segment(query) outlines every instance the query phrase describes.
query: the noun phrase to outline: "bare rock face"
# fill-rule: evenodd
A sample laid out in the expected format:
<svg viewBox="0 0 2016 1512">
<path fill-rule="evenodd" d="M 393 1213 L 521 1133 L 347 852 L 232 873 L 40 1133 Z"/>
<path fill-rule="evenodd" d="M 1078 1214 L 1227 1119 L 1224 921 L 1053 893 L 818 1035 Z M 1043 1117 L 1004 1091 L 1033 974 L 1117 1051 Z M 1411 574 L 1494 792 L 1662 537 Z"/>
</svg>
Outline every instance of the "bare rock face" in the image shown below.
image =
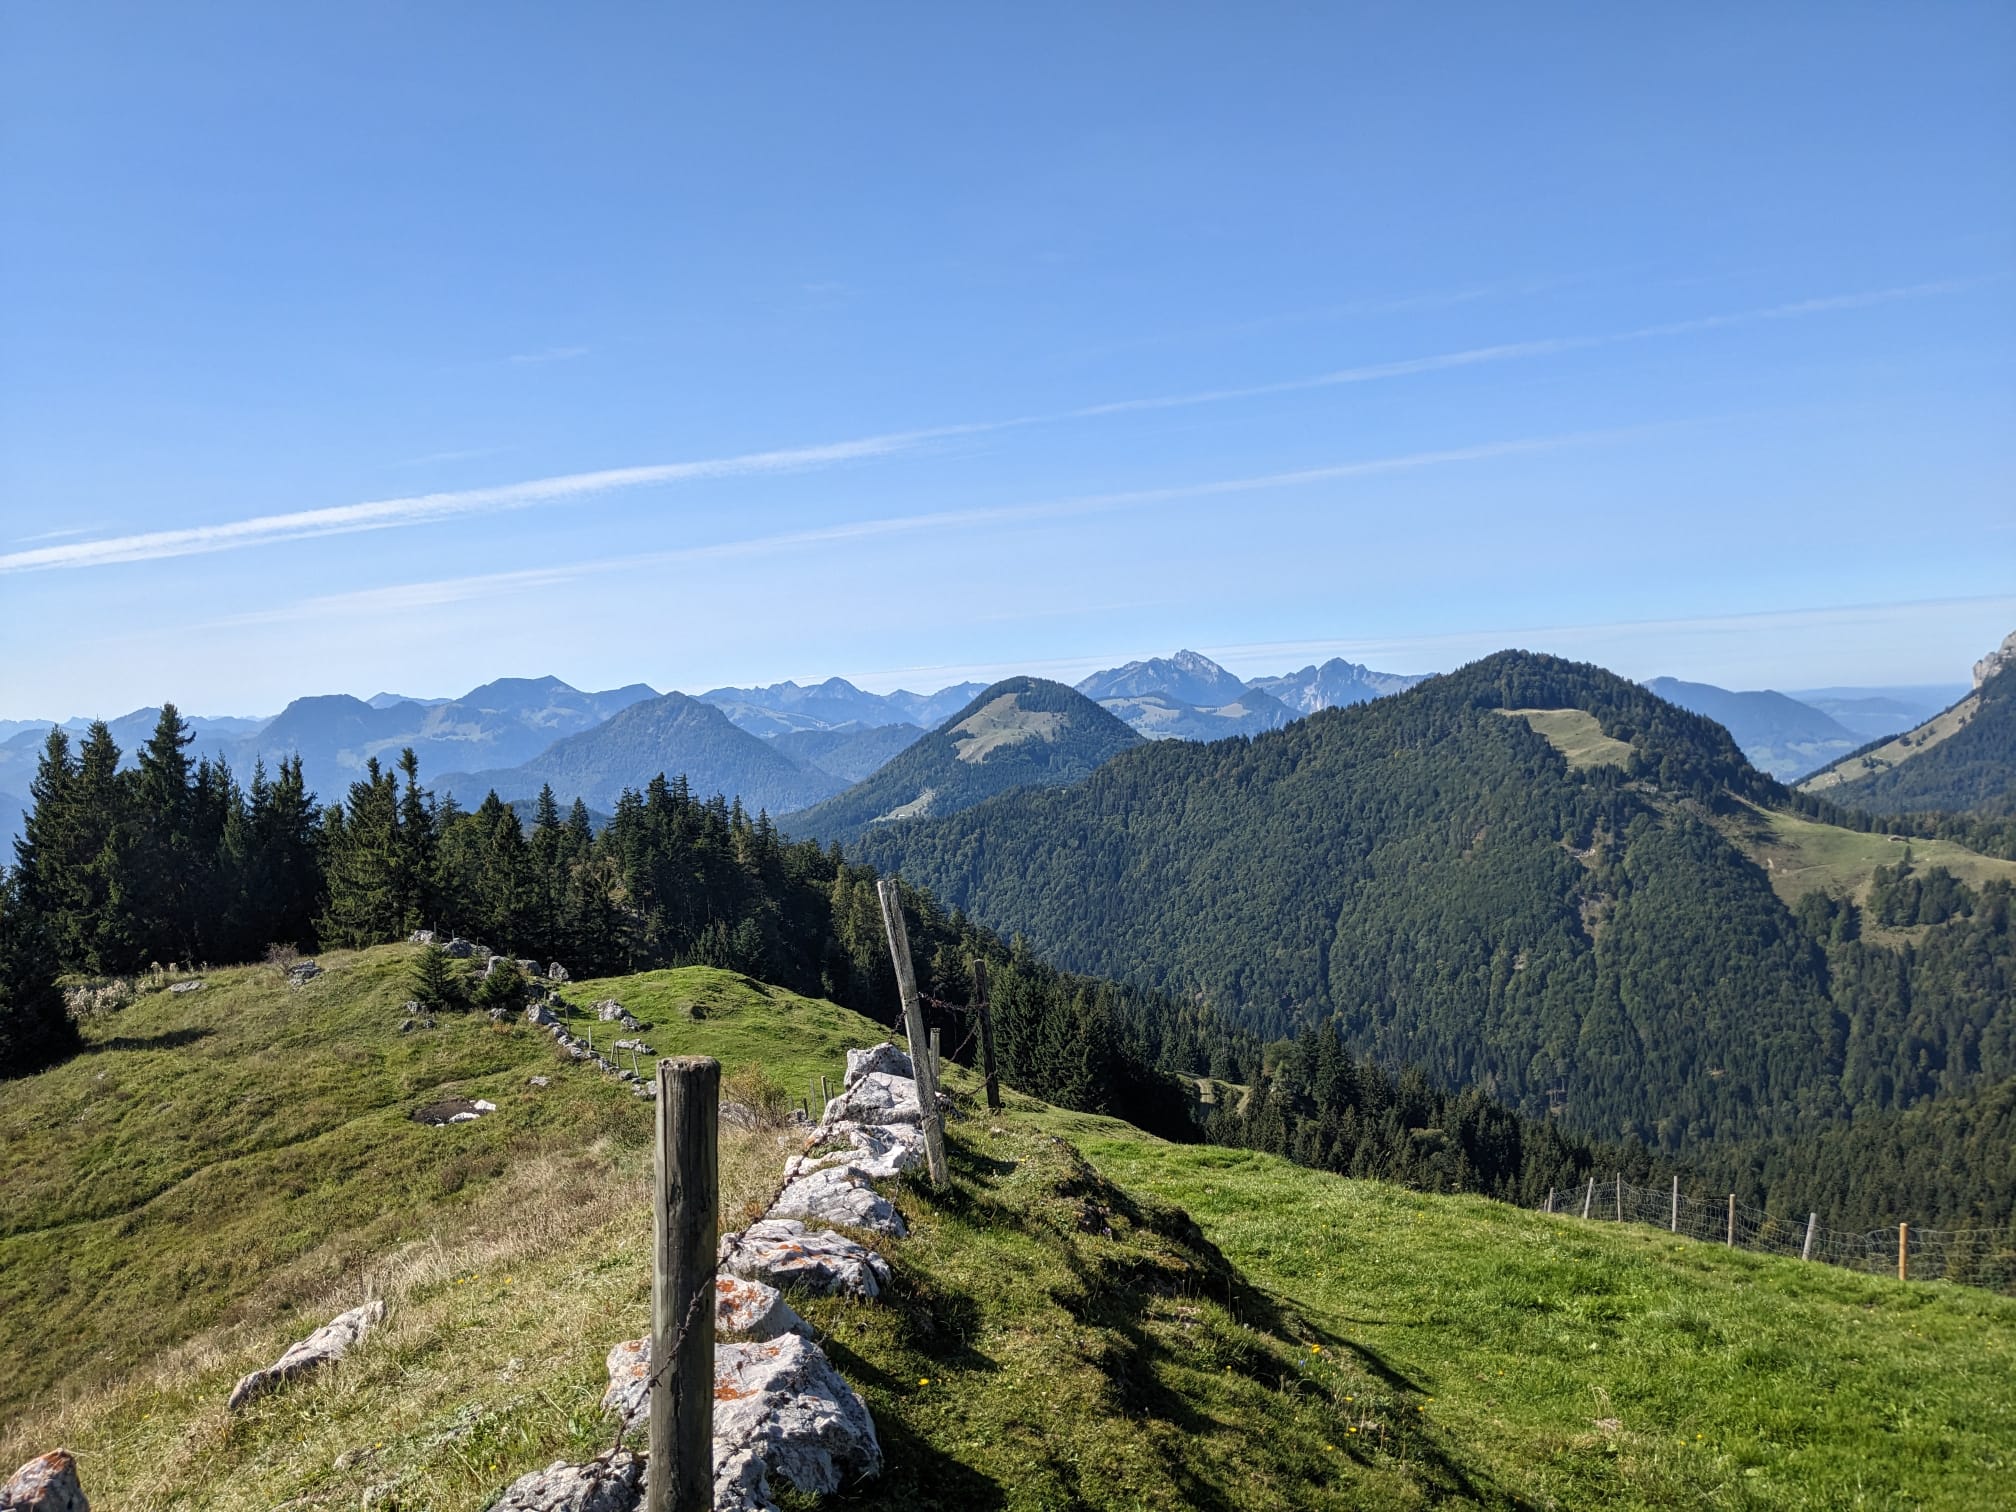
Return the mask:
<svg viewBox="0 0 2016 1512">
<path fill-rule="evenodd" d="M 882 1072 L 866 1072 L 827 1105 L 823 1121 L 829 1127 L 842 1123 L 881 1125 L 902 1123 L 917 1124 L 922 1122 L 922 1112 L 914 1080 Z"/>
<path fill-rule="evenodd" d="M 850 1480 L 880 1473 L 882 1454 L 872 1417 L 857 1395 L 835 1371 L 817 1345 L 791 1334 L 768 1342 L 722 1346 L 716 1352 L 714 1420 L 715 1508 L 741 1512 L 776 1512 L 769 1482 L 776 1477 L 809 1496 L 834 1493 Z"/>
<path fill-rule="evenodd" d="M 381 1299 L 375 1299 L 338 1316 L 303 1340 L 292 1344 L 273 1365 L 246 1375 L 237 1384 L 227 1401 L 227 1410 L 236 1411 L 285 1382 L 317 1370 L 344 1357 L 362 1336 L 384 1319 L 387 1304 Z"/>
<path fill-rule="evenodd" d="M 887 1261 L 858 1242 L 831 1231 L 810 1231 L 804 1223 L 788 1218 L 767 1218 L 721 1240 L 719 1255 L 721 1269 L 732 1275 L 785 1288 L 796 1286 L 814 1294 L 844 1294 L 873 1300 L 892 1279 Z"/>
<path fill-rule="evenodd" d="M 841 1165 L 818 1170 L 788 1183 L 769 1211 L 768 1217 L 804 1219 L 822 1223 L 864 1229 L 900 1237 L 907 1235 L 907 1225 L 893 1205 L 870 1185 L 867 1176 L 851 1166 Z"/>
<path fill-rule="evenodd" d="M 528 1474 L 512 1484 L 487 1512 L 633 1512 L 641 1497 L 643 1485 L 643 1460 L 626 1450 L 579 1465 L 556 1462 L 545 1470 Z"/>
<path fill-rule="evenodd" d="M 1973 684 L 1977 688 L 2006 667 L 2016 663 L 2016 632 L 2012 632 L 1998 647 L 1973 666 Z"/>
<path fill-rule="evenodd" d="M 839 1490 L 844 1480 L 879 1473 L 883 1459 L 871 1415 L 815 1344 L 792 1332 L 764 1341 L 716 1346 L 713 1445 L 716 1508 L 776 1512 L 769 1481 L 775 1475 L 805 1494 L 819 1495 Z M 617 1345 L 609 1354 L 610 1385 L 603 1401 L 634 1432 L 648 1425 L 649 1341 L 637 1340 Z"/>
<path fill-rule="evenodd" d="M 58 1449 L 39 1456 L 20 1467 L 0 1488 L 0 1512 L 89 1512 L 89 1503 L 77 1478 L 74 1457 L 64 1450 Z"/>
<path fill-rule="evenodd" d="M 793 1157 L 785 1166 L 787 1182 L 823 1169 L 845 1166 L 872 1180 L 889 1179 L 924 1164 L 925 1156 L 922 1126 L 909 1124 L 871 1125 L 822 1123 L 814 1136 L 813 1150 L 844 1139 L 846 1146 L 820 1154 L 808 1153 Z"/>
<path fill-rule="evenodd" d="M 914 1066 L 908 1054 L 893 1042 L 885 1041 L 866 1050 L 847 1050 L 847 1066 L 843 1086 L 850 1088 L 864 1076 L 873 1073 L 882 1073 L 906 1079 L 915 1078 Z"/>
</svg>

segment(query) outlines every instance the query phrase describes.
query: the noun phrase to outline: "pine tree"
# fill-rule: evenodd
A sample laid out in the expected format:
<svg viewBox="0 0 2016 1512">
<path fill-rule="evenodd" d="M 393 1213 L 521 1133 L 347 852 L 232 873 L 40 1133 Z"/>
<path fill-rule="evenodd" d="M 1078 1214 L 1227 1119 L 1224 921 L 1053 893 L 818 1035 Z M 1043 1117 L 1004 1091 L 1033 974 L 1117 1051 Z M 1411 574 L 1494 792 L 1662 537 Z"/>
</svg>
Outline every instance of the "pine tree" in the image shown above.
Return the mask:
<svg viewBox="0 0 2016 1512">
<path fill-rule="evenodd" d="M 448 1010 L 462 1006 L 466 1000 L 466 985 L 452 958 L 440 946 L 430 943 L 423 946 L 414 961 L 409 980 L 415 1001 L 430 1009 Z"/>
</svg>

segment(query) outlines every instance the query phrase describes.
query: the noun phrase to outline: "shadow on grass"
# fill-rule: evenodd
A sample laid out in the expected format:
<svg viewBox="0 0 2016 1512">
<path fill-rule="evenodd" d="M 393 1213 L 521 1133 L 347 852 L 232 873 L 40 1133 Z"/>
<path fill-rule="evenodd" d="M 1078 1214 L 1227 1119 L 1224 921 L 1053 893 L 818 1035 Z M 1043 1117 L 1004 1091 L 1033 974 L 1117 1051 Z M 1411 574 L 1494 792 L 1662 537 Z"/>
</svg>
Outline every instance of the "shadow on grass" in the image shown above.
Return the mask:
<svg viewBox="0 0 2016 1512">
<path fill-rule="evenodd" d="M 92 1054 L 113 1051 L 140 1051 L 179 1048 L 213 1035 L 216 1031 L 212 1028 L 191 1026 L 146 1036 L 115 1036 L 87 1044 L 83 1053 Z"/>
</svg>

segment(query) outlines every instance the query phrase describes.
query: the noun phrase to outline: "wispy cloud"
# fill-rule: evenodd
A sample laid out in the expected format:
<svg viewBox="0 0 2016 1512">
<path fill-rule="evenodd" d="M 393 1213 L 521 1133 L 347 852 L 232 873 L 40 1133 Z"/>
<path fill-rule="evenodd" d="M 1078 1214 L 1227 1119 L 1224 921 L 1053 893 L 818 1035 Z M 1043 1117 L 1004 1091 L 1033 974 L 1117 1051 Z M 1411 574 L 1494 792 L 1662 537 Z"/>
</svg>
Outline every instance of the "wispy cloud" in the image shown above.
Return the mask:
<svg viewBox="0 0 2016 1512">
<path fill-rule="evenodd" d="M 36 542 L 75 538 L 89 534 L 100 526 L 82 526 L 50 530 L 14 538 L 14 544 L 28 544 Z"/>
<path fill-rule="evenodd" d="M 551 348 L 533 352 L 514 354 L 506 359 L 511 365 L 539 365 L 574 360 L 588 355 L 591 349 L 586 346 L 569 346 Z"/>
<path fill-rule="evenodd" d="M 748 558 L 886 537 L 1032 523 L 1254 493 L 1529 454 L 1617 440 L 1671 427 L 1630 428 L 1510 440 L 1191 484 L 1113 492 L 1018 504 L 865 519 L 677 548 L 533 568 L 385 586 L 313 597 L 289 605 L 232 616 L 216 623 L 236 625 L 394 613 L 556 586 L 596 575 L 712 560 Z"/>
<path fill-rule="evenodd" d="M 643 486 L 770 472 L 803 471 L 900 453 L 928 441 L 1141 412 L 1192 407 L 1502 363 L 1764 322 L 1785 320 L 1957 293 L 1984 280 L 1939 281 L 1831 296 L 1596 335 L 1554 337 L 1499 344 L 1362 365 L 1266 383 L 1109 401 L 1052 412 L 948 425 L 719 459 L 620 468 L 558 476 L 489 488 L 429 494 L 289 513 L 0 554 L 0 573 L 96 566 L 212 552 L 343 533 L 418 524 L 455 516 L 532 506 Z"/>
<path fill-rule="evenodd" d="M 396 527 L 461 516 L 570 500 L 646 485 L 815 469 L 888 454 L 916 444 L 922 434 L 877 437 L 722 458 L 568 474 L 495 487 L 426 494 L 257 517 L 202 526 L 99 539 L 0 554 L 0 573 L 83 567 L 185 556 L 285 541 Z"/>
</svg>

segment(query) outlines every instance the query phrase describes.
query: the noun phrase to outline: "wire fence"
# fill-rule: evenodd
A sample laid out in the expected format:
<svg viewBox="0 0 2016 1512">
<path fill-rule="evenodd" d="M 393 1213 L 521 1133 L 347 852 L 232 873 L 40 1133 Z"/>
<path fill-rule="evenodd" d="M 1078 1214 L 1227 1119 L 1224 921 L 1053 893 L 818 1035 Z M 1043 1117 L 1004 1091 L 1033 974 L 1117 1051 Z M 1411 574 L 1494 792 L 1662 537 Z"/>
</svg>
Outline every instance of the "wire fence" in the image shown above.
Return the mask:
<svg viewBox="0 0 2016 1512">
<path fill-rule="evenodd" d="M 1582 1188 L 1552 1191 L 1540 1210 L 1589 1220 L 1646 1224 L 1693 1239 L 1916 1281 L 1944 1280 L 2016 1295 L 2016 1225 L 2003 1229 L 1935 1229 L 1906 1224 L 1869 1231 L 1845 1231 L 1819 1226 L 1816 1215 L 1790 1218 L 1742 1205 L 1732 1196 L 1705 1200 L 1681 1194 L 1677 1180 L 1670 1188 L 1638 1186 L 1619 1177 L 1593 1178 Z"/>
</svg>

